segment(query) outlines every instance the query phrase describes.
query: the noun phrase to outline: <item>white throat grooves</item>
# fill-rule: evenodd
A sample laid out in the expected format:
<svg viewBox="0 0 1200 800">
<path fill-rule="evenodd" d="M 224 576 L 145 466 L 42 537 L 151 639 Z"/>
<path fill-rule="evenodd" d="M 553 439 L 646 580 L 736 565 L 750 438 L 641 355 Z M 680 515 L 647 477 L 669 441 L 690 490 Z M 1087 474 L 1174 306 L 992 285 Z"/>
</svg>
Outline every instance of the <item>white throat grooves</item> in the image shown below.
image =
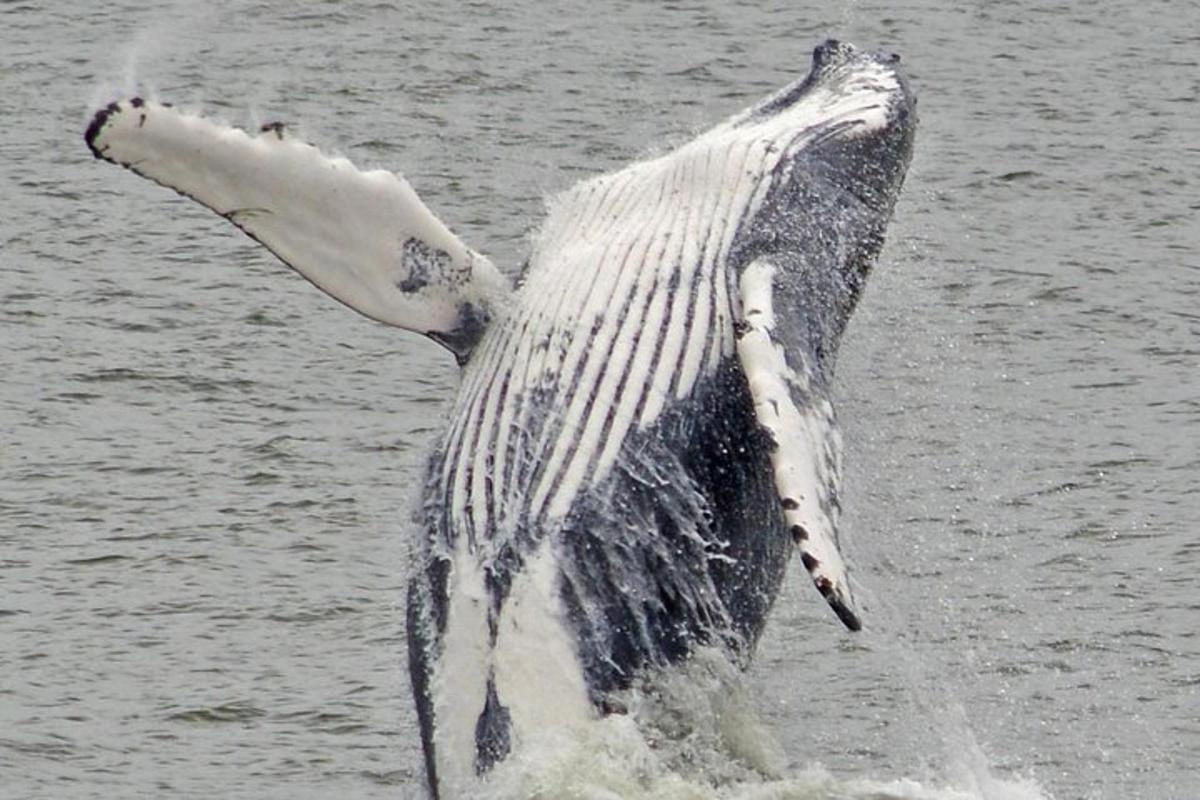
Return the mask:
<svg viewBox="0 0 1200 800">
<path fill-rule="evenodd" d="M 831 405 L 824 393 L 811 389 L 810 366 L 802 353 L 795 352 L 792 359 L 803 364 L 800 373 L 790 367 L 775 336 L 776 323 L 772 300 L 775 265 L 761 258 L 746 267 L 739 281 L 744 329 L 737 343 L 739 357 L 745 371 L 757 419 L 774 440 L 771 461 L 777 490 L 788 528 L 801 552 L 802 559 L 819 591 L 846 625 L 852 629 L 861 627 L 850 597 L 846 569 L 836 538 L 837 511 L 833 498 L 839 477 L 840 445 Z"/>
</svg>

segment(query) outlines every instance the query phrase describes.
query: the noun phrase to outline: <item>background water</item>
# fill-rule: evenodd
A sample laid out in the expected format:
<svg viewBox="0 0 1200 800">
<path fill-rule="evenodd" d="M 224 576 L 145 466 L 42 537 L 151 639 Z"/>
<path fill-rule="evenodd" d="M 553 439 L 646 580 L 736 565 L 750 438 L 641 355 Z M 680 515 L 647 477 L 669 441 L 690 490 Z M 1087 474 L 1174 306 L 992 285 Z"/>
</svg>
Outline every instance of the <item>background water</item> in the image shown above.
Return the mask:
<svg viewBox="0 0 1200 800">
<path fill-rule="evenodd" d="M 244 124 L 280 119 L 361 164 L 402 170 L 450 227 L 510 271 L 521 263 L 545 193 L 667 147 L 806 71 L 811 47 L 828 35 L 901 52 L 921 100 L 917 151 L 884 256 L 845 342 L 839 369 L 840 409 L 847 436 L 846 536 L 867 603 L 868 632 L 844 634 L 800 574 L 793 573 L 747 680 L 747 697 L 784 749 L 789 779 L 764 787 L 759 797 L 932 796 L 949 786 L 985 798 L 1068 798 L 1192 798 L 1200 796 L 1200 587 L 1196 584 L 1200 427 L 1200 5 L 1167 1 L 792 4 L 784 9 L 722 2 L 510 3 L 221 2 L 0 3 L 0 798 L 420 796 L 419 748 L 403 662 L 402 593 L 412 532 L 408 520 L 423 456 L 457 382 L 452 360 L 432 343 L 349 315 L 215 217 L 166 191 L 91 159 L 80 136 L 95 105 L 136 88 Z"/>
</svg>

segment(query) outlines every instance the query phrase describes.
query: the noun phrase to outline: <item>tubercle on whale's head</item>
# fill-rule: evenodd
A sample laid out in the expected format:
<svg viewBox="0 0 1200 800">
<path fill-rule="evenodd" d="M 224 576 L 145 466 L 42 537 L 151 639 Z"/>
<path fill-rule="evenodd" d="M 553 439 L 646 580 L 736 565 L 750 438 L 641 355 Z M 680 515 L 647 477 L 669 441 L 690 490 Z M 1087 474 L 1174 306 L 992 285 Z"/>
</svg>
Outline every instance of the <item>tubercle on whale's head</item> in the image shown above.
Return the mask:
<svg viewBox="0 0 1200 800">
<path fill-rule="evenodd" d="M 885 65 L 895 65 L 900 63 L 900 56 L 895 53 L 884 53 L 880 51 L 863 51 L 852 44 L 833 39 L 828 39 L 817 46 L 814 50 L 812 56 L 813 65 L 811 70 L 815 73 L 831 72 L 841 67 L 852 66 L 856 60 L 866 59 Z"/>
<path fill-rule="evenodd" d="M 889 123 L 904 123 L 915 113 L 916 101 L 900 63 L 899 54 L 862 50 L 851 44 L 829 39 L 814 48 L 809 73 L 783 88 L 746 111 L 734 124 L 756 123 L 777 115 L 803 110 L 812 110 L 836 108 L 842 114 L 871 110 L 883 110 Z"/>
</svg>

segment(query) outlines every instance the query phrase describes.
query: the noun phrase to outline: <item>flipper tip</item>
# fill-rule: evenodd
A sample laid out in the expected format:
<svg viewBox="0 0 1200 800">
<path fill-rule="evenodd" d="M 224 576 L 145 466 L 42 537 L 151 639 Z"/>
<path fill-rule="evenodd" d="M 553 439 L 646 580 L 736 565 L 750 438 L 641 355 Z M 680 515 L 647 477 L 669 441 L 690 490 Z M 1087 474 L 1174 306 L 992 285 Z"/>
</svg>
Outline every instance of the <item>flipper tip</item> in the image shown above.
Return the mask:
<svg viewBox="0 0 1200 800">
<path fill-rule="evenodd" d="M 829 578 L 821 575 L 814 575 L 813 580 L 818 590 L 839 619 L 847 629 L 853 632 L 859 632 L 862 627 L 861 619 L 853 608 L 847 596 L 841 588 L 836 588 Z M 806 567 L 810 562 L 806 560 Z"/>
<path fill-rule="evenodd" d="M 100 159 L 104 158 L 103 153 L 95 144 L 97 138 L 111 116 L 122 111 L 118 102 L 113 102 L 96 112 L 86 130 L 84 136 L 85 142 L 95 158 Z M 141 102 L 140 98 L 135 98 L 135 102 Z"/>
<path fill-rule="evenodd" d="M 859 632 L 862 628 L 862 623 L 860 617 L 845 603 L 840 598 L 834 597 L 829 597 L 828 603 L 834 612 L 847 629 L 853 632 Z"/>
</svg>

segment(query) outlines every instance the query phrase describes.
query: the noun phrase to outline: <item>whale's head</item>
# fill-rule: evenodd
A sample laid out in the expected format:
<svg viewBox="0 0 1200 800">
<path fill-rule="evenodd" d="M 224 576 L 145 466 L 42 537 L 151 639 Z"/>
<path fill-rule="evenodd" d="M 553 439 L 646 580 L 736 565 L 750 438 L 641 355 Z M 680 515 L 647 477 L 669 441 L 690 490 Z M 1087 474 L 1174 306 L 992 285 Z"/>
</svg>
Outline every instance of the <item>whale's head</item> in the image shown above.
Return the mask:
<svg viewBox="0 0 1200 800">
<path fill-rule="evenodd" d="M 781 291 L 778 300 L 786 314 L 789 304 L 808 330 L 806 334 L 821 361 L 831 357 L 879 250 L 911 156 L 916 123 L 916 101 L 896 55 L 861 50 L 830 39 L 815 49 L 809 74 L 775 93 L 724 124 L 730 129 L 767 140 L 779 151 L 764 177 L 761 194 L 748 210 L 731 253 L 731 266 L 737 270 L 759 258 L 769 258 L 779 269 Z"/>
<path fill-rule="evenodd" d="M 910 149 L 915 100 L 896 54 L 861 50 L 853 45 L 830 39 L 817 46 L 812 53 L 809 74 L 773 93 L 726 123 L 738 127 L 785 121 L 798 133 L 808 130 L 835 138 L 872 136 L 892 139 L 895 146 Z"/>
</svg>

